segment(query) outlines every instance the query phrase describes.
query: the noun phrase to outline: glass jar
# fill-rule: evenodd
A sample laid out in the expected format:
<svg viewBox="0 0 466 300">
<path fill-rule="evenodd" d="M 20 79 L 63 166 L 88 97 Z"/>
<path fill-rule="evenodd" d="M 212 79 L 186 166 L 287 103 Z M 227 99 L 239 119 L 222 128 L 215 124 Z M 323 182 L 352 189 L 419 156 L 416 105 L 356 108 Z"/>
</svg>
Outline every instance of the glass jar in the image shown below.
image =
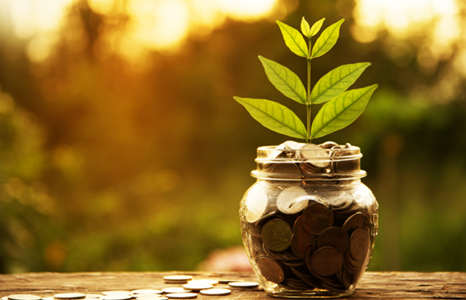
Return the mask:
<svg viewBox="0 0 466 300">
<path fill-rule="evenodd" d="M 291 298 L 326 298 L 345 297 L 353 293 L 359 280 L 367 267 L 371 257 L 378 228 L 378 204 L 371 190 L 360 181 L 367 173 L 359 168 L 362 155 L 359 148 L 349 144 L 339 145 L 333 142 L 327 142 L 319 145 L 298 143 L 289 141 L 277 146 L 268 146 L 257 148 L 257 169 L 250 174 L 258 180 L 246 192 L 240 204 L 240 218 L 243 242 L 250 261 L 261 285 L 269 296 Z"/>
</svg>

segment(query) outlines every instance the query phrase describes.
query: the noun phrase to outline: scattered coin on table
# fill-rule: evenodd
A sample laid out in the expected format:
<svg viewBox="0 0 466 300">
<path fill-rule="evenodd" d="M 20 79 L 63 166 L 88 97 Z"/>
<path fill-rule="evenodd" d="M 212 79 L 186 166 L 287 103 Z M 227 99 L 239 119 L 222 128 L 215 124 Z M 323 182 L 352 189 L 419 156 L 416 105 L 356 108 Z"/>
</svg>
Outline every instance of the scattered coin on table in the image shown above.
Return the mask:
<svg viewBox="0 0 466 300">
<path fill-rule="evenodd" d="M 41 298 L 40 296 L 28 294 L 13 294 L 8 296 L 8 299 L 13 300 L 40 300 Z"/>
<path fill-rule="evenodd" d="M 256 287 L 260 284 L 257 282 L 251 282 L 245 281 L 242 281 L 238 282 L 232 282 L 228 283 L 229 286 L 234 287 L 240 287 L 251 288 Z"/>
<path fill-rule="evenodd" d="M 208 289 L 212 289 L 213 287 L 212 285 L 201 283 L 187 283 L 189 284 L 184 284 L 183 287 L 184 289 L 194 291 L 198 291 Z"/>
<path fill-rule="evenodd" d="M 200 293 L 204 295 L 210 295 L 215 296 L 226 295 L 231 293 L 231 290 L 229 289 L 223 289 L 219 288 L 218 290 L 217 288 L 215 289 L 201 290 Z"/>
<path fill-rule="evenodd" d="M 167 294 L 167 298 L 172 299 L 185 299 L 196 298 L 197 296 L 197 294 L 195 293 L 173 293 L 171 294 Z"/>
<path fill-rule="evenodd" d="M 151 289 L 142 289 L 138 290 L 133 290 L 132 293 L 138 296 L 140 295 L 155 294 L 161 294 L 162 292 L 161 290 Z"/>
<path fill-rule="evenodd" d="M 83 299 L 87 296 L 85 294 L 81 293 L 62 293 L 58 294 L 55 294 L 54 297 L 56 299 Z"/>
<path fill-rule="evenodd" d="M 175 293 L 183 293 L 190 292 L 190 290 L 187 290 L 181 287 L 174 287 L 170 288 L 165 288 L 161 291 L 164 291 L 162 292 L 166 294 Z"/>
</svg>

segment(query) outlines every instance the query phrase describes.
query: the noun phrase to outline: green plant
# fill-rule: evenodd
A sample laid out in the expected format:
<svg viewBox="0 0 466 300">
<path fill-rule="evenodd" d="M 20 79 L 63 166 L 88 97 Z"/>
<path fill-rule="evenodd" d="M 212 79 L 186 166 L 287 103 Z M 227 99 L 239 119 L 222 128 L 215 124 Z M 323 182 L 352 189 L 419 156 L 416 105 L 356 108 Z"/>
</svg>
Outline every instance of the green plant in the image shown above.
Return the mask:
<svg viewBox="0 0 466 300">
<path fill-rule="evenodd" d="M 313 45 L 311 39 L 320 31 L 325 18 L 314 23 L 312 28 L 303 16 L 301 23 L 301 33 L 296 29 L 284 23 L 277 21 L 287 47 L 295 54 L 307 59 L 307 87 L 305 87 L 300 79 L 293 71 L 278 63 L 260 56 L 259 57 L 269 81 L 285 96 L 297 102 L 306 106 L 307 118 L 306 127 L 295 113 L 285 106 L 271 100 L 236 97 L 233 98 L 245 107 L 252 117 L 269 129 L 291 137 L 304 139 L 309 143 L 312 139 L 322 137 L 347 126 L 357 119 L 364 110 L 371 96 L 378 86 L 377 84 L 358 89 L 347 90 L 360 76 L 367 67 L 371 65 L 369 62 L 341 65 L 320 78 L 311 91 L 311 64 L 312 60 L 325 54 L 335 45 L 339 37 L 339 32 L 344 18 L 326 28 Z M 315 117 L 311 126 L 312 112 L 311 107 L 316 104 L 324 104 Z M 309 39 L 307 44 L 303 35 Z"/>
</svg>

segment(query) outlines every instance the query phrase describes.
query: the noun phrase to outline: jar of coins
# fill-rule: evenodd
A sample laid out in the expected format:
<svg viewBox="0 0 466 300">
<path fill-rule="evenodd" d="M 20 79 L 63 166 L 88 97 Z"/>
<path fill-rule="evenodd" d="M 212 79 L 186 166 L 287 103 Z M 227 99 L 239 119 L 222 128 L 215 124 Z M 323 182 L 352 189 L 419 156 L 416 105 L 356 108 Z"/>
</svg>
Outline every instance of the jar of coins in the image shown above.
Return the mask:
<svg viewBox="0 0 466 300">
<path fill-rule="evenodd" d="M 360 181 L 367 173 L 359 168 L 362 155 L 359 148 L 349 144 L 339 145 L 333 142 L 327 142 L 319 145 L 299 143 L 289 141 L 277 146 L 260 147 L 257 151 L 257 169 L 251 173 L 258 180 L 246 192 L 240 204 L 240 216 L 243 241 L 252 266 L 262 286 L 268 294 L 275 297 L 304 298 L 329 298 L 349 296 L 353 293 L 370 260 L 378 227 L 378 204 L 371 190 Z"/>
</svg>

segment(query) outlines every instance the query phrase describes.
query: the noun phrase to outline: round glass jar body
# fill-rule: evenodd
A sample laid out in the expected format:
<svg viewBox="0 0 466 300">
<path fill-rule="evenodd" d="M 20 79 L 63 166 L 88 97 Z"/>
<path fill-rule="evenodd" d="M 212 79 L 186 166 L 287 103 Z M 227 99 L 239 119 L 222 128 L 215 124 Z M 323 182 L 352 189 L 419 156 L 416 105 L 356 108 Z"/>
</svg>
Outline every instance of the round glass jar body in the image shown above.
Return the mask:
<svg viewBox="0 0 466 300">
<path fill-rule="evenodd" d="M 360 181 L 367 174 L 360 169 L 361 149 L 347 144 L 343 146 L 330 142 L 319 145 L 286 142 L 278 146 L 259 147 L 257 153 L 257 169 L 251 173 L 258 180 L 246 192 L 240 204 L 240 218 L 243 242 L 253 269 L 266 293 L 274 297 L 297 298 L 326 298 L 345 297 L 353 293 L 370 260 L 378 227 L 378 204 L 370 189 Z"/>
</svg>

